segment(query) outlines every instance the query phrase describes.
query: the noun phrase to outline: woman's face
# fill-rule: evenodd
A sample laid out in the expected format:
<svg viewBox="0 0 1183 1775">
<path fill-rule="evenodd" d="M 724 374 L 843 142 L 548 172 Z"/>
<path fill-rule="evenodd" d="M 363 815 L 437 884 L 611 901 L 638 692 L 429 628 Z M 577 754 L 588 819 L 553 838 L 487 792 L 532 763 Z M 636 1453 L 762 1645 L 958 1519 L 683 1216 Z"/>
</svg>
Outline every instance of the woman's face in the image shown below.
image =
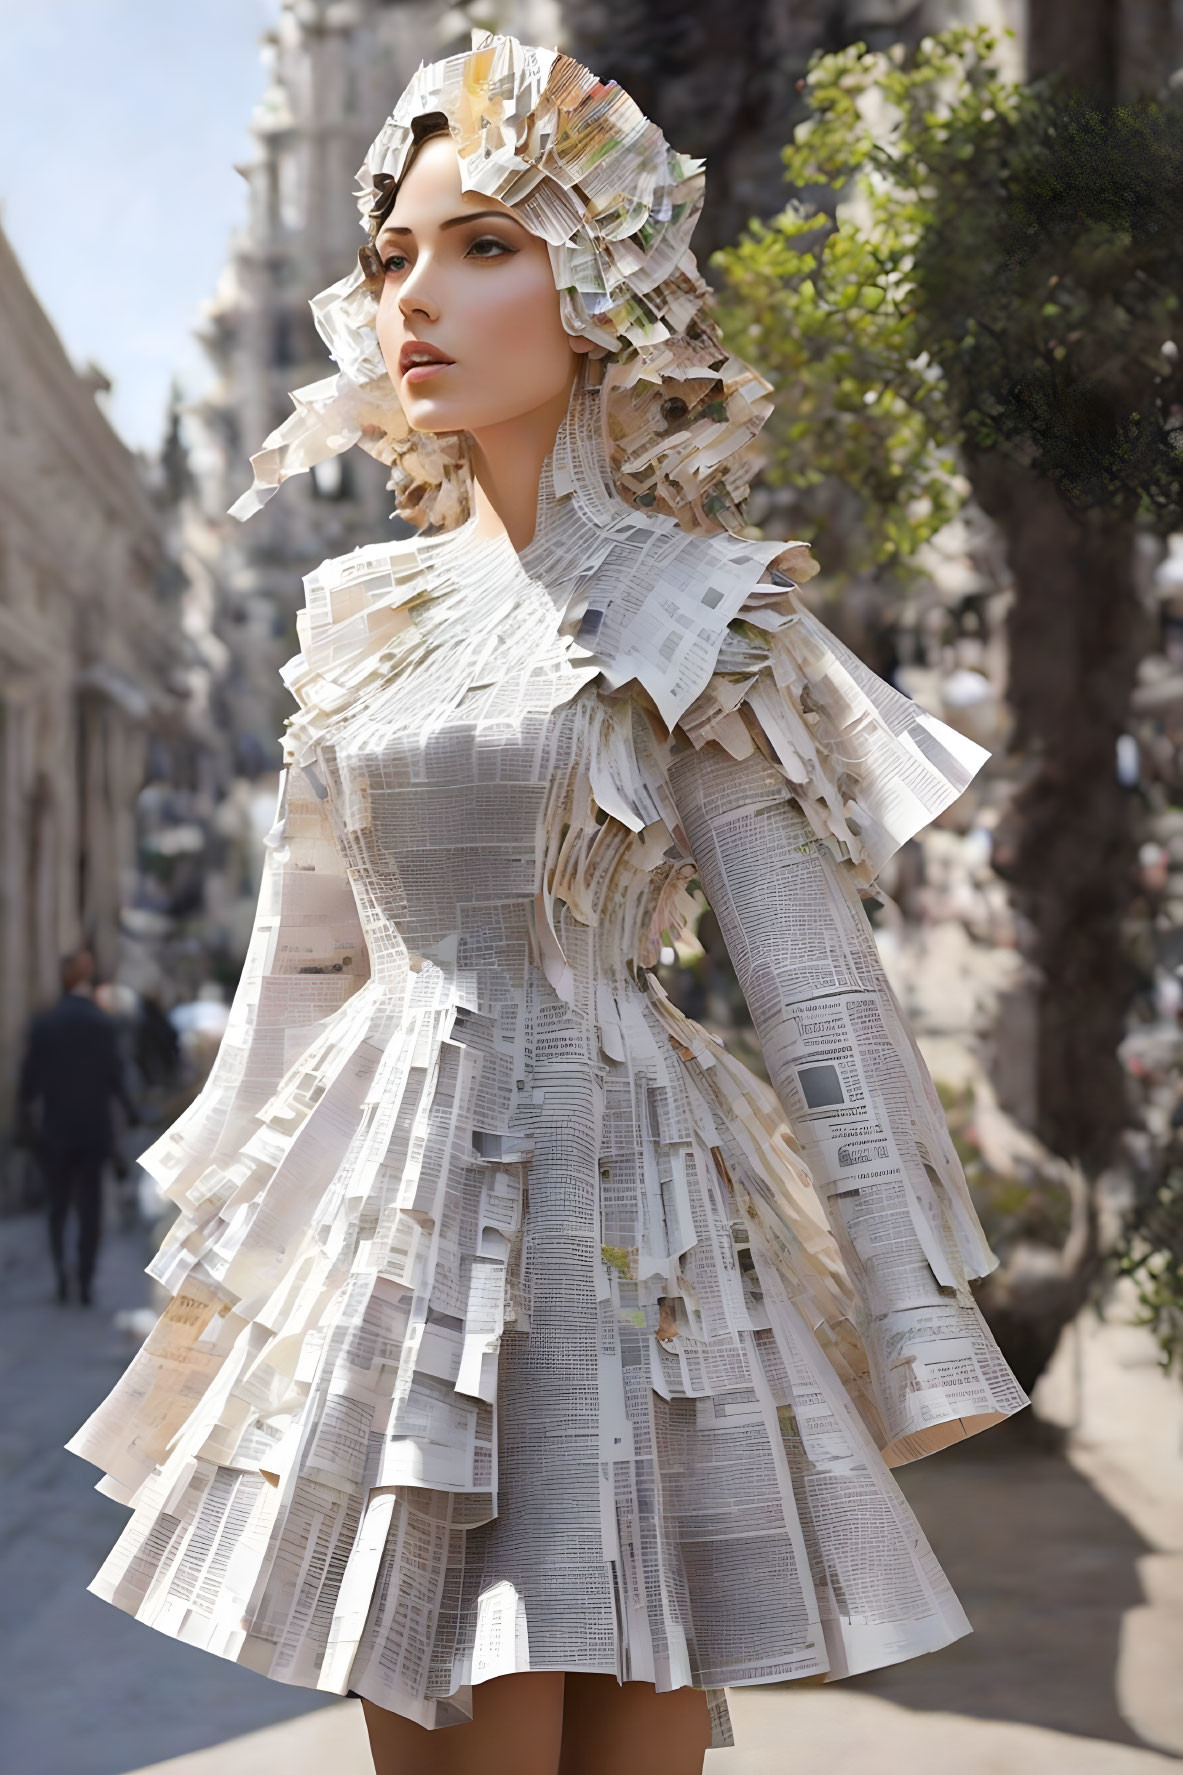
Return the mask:
<svg viewBox="0 0 1183 1775">
<path fill-rule="evenodd" d="M 428 138 L 419 150 L 374 244 L 385 269 L 377 321 L 378 344 L 409 423 L 418 430 L 433 433 L 483 430 L 520 417 L 557 399 L 571 385 L 578 346 L 563 329 L 547 245 L 523 226 L 506 205 L 479 193 L 461 191 L 459 161 L 449 135 Z"/>
</svg>

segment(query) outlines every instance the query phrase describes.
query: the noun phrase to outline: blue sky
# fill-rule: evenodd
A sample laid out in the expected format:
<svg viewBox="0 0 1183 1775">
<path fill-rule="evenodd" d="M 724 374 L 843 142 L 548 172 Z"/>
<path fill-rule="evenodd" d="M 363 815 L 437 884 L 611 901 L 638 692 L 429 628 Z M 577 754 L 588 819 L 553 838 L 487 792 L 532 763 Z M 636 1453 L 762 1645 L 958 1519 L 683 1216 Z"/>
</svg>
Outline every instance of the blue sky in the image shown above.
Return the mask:
<svg viewBox="0 0 1183 1775">
<path fill-rule="evenodd" d="M 153 449 L 160 439 L 170 378 L 178 374 L 187 393 L 196 393 L 205 375 L 203 356 L 191 336 L 203 300 L 213 292 L 232 230 L 244 216 L 246 187 L 233 165 L 247 156 L 249 115 L 265 84 L 257 40 L 279 8 L 279 0 L 0 0 L 0 220 L 30 282 L 77 365 L 94 359 L 115 382 L 106 411 L 129 445 Z"/>
</svg>

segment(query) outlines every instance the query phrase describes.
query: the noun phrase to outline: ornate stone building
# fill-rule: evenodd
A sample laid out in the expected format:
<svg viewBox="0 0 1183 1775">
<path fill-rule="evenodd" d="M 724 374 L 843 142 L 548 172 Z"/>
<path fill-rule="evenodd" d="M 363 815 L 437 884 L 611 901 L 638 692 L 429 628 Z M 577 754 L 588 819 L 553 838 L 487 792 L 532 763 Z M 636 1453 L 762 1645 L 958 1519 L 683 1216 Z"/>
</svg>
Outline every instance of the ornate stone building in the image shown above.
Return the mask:
<svg viewBox="0 0 1183 1775">
<path fill-rule="evenodd" d="M 359 452 L 298 479 L 244 527 L 223 515 L 250 480 L 247 456 L 291 410 L 287 391 L 332 372 L 312 321 L 307 300 L 349 270 L 362 239 L 351 194 L 362 155 L 418 64 L 468 43 L 472 25 L 464 11 L 432 0 L 285 0 L 279 20 L 264 40 L 269 82 L 252 119 L 253 151 L 241 171 L 249 186 L 248 218 L 236 238 L 201 334 L 218 380 L 196 411 L 194 461 L 206 540 L 192 551 L 206 561 L 217 630 L 231 657 L 221 692 L 239 774 L 249 777 L 278 766 L 277 736 L 290 703 L 276 676 L 277 667 L 296 650 L 294 614 L 302 599 L 300 578 L 323 558 L 392 534 L 385 470 Z M 479 19 L 551 43 L 558 38 L 557 13 L 548 0 L 514 0 L 482 11 Z"/>
<path fill-rule="evenodd" d="M 118 961 L 120 909 L 136 858 L 136 806 L 151 735 L 165 743 L 184 730 L 185 686 L 180 678 L 176 578 L 167 570 L 159 518 L 136 461 L 109 425 L 96 401 L 107 385 L 99 372 L 77 373 L 0 233 L 0 834 L 0 1124 L 6 1121 L 15 1068 L 29 1011 L 57 995 L 60 954 L 84 940 L 94 947 L 101 971 L 113 975 Z"/>
</svg>

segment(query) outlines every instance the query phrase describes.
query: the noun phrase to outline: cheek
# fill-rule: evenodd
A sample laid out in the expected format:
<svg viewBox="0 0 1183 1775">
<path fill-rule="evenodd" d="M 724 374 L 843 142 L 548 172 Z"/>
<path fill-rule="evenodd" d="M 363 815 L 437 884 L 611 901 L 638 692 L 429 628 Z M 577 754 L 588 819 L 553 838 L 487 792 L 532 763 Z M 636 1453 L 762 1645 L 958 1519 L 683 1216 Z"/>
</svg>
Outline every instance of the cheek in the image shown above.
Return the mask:
<svg viewBox="0 0 1183 1775">
<path fill-rule="evenodd" d="M 508 267 L 502 275 L 492 274 L 485 279 L 483 288 L 472 291 L 477 300 L 469 311 L 469 332 L 473 342 L 479 344 L 485 366 L 503 382 L 514 381 L 532 386 L 562 377 L 568 369 L 572 346 L 560 322 L 559 302 L 548 262 Z"/>
<path fill-rule="evenodd" d="M 403 318 L 393 286 L 389 283 L 384 284 L 379 300 L 375 326 L 380 348 L 389 365 L 392 358 L 396 357 L 404 338 Z"/>
</svg>

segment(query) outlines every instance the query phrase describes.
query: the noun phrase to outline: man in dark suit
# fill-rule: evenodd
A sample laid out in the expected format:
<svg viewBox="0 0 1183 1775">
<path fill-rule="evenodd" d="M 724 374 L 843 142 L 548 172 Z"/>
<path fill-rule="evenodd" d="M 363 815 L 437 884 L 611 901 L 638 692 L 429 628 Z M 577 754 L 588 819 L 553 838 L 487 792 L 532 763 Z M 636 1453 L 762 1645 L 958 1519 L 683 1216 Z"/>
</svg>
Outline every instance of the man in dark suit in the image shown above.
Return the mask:
<svg viewBox="0 0 1183 1775">
<path fill-rule="evenodd" d="M 116 1149 L 115 1103 L 132 1119 L 114 1020 L 95 1004 L 91 995 L 94 966 L 91 954 L 82 949 L 62 962 L 62 994 L 56 1005 L 33 1019 L 19 1083 L 20 1108 L 38 1146 L 48 1199 L 50 1249 L 56 1274 L 58 1302 L 68 1300 L 64 1229 L 72 1205 L 78 1218 L 77 1277 L 81 1302 L 90 1304 L 94 1269 L 101 1232 L 103 1172 Z"/>
</svg>

